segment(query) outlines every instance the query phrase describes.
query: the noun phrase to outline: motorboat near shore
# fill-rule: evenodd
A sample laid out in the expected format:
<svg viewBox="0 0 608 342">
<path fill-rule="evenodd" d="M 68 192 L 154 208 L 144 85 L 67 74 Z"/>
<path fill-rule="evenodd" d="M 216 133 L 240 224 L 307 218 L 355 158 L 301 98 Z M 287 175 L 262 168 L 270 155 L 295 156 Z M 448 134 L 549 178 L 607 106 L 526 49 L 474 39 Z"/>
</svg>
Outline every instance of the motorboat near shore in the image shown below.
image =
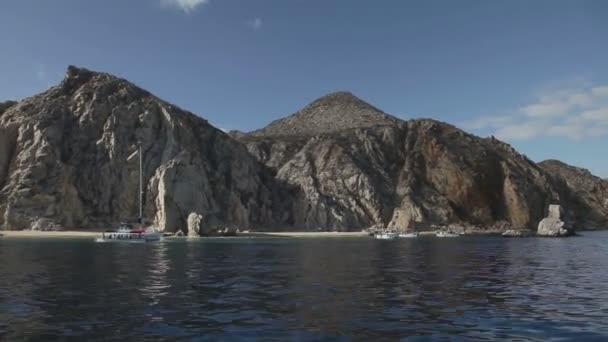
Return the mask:
<svg viewBox="0 0 608 342">
<path fill-rule="evenodd" d="M 461 234 L 450 231 L 436 231 L 435 234 L 436 237 L 446 237 L 450 238 L 455 237 L 459 237 Z"/>
<path fill-rule="evenodd" d="M 376 228 L 376 229 L 369 228 L 362 231 L 362 232 L 366 233 L 370 236 L 380 240 L 392 240 L 400 238 L 417 238 L 419 235 L 419 233 L 414 231 L 405 231 L 394 228 L 388 229 L 389 228 L 381 229 Z"/>
<path fill-rule="evenodd" d="M 404 233 L 399 233 L 399 237 L 402 238 L 417 238 L 419 236 L 418 232 L 402 232 Z"/>
<path fill-rule="evenodd" d="M 394 230 L 386 230 L 388 231 L 383 231 L 375 233 L 374 235 L 375 239 L 384 240 L 392 240 L 397 239 L 400 237 L 398 232 Z"/>
</svg>

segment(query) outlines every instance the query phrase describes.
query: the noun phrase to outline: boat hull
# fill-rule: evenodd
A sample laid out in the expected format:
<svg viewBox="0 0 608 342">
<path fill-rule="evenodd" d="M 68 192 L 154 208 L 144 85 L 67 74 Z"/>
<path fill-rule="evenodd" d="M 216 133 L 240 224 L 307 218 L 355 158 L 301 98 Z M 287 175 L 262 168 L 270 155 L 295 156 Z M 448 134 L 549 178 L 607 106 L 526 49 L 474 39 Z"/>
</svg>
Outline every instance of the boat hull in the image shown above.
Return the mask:
<svg viewBox="0 0 608 342">
<path fill-rule="evenodd" d="M 116 242 L 139 243 L 147 243 L 158 242 L 163 240 L 162 234 L 153 232 L 138 233 L 126 232 L 112 232 L 102 233 L 101 237 L 94 240 L 97 242 Z"/>
<path fill-rule="evenodd" d="M 388 233 L 390 234 L 376 234 L 374 237 L 379 240 L 394 240 L 399 238 L 399 234 L 392 234 Z"/>
<path fill-rule="evenodd" d="M 451 238 L 458 237 L 461 235 L 453 233 L 448 233 L 440 232 L 435 234 L 437 238 L 438 237 L 445 238 Z"/>
<path fill-rule="evenodd" d="M 399 238 L 416 238 L 418 237 L 418 233 L 405 233 L 403 234 L 399 234 Z"/>
</svg>

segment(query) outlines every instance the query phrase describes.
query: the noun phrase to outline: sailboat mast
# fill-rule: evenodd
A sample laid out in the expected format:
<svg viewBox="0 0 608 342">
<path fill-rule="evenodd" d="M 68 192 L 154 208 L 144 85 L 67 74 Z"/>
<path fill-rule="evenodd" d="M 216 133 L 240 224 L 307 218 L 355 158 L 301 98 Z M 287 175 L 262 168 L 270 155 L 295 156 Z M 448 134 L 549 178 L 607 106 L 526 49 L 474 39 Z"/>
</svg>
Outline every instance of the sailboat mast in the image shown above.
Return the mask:
<svg viewBox="0 0 608 342">
<path fill-rule="evenodd" d="M 144 196 L 143 188 L 143 157 L 141 144 L 142 143 L 138 144 L 139 154 L 139 223 L 143 225 L 143 194 Z"/>
</svg>

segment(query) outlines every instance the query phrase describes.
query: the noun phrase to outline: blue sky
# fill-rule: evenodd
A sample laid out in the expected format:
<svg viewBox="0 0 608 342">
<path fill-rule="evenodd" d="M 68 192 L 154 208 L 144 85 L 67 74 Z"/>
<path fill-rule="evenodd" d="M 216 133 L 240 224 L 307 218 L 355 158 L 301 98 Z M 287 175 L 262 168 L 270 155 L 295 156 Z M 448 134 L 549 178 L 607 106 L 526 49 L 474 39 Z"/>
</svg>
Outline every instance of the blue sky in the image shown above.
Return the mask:
<svg viewBox="0 0 608 342">
<path fill-rule="evenodd" d="M 553 158 L 590 169 L 594 173 L 608 178 L 608 5 L 608 1 L 513 0 L 509 1 L 301 0 L 0 0 L 0 99 L 18 99 L 40 92 L 61 79 L 69 63 L 119 75 L 184 108 L 193 111 L 223 129 L 252 130 L 295 111 L 316 98 L 331 91 L 348 90 L 389 113 L 405 118 L 428 117 L 449 122 L 483 137 L 493 133 L 536 161 Z"/>
</svg>

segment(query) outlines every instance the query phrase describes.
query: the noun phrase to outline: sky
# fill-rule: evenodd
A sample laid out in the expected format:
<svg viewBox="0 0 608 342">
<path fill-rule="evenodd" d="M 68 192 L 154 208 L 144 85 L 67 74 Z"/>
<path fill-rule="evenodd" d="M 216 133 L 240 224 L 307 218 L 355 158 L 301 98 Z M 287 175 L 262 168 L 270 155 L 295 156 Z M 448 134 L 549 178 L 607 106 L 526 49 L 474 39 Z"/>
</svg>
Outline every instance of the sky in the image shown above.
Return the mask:
<svg viewBox="0 0 608 342">
<path fill-rule="evenodd" d="M 350 91 L 384 111 L 404 119 L 425 117 L 445 121 L 480 136 L 495 135 L 536 161 L 552 158 L 589 169 L 599 176 L 608 178 L 608 1 L 554 0 L 467 1 L 339 0 L 0 0 L 0 101 L 31 96 L 61 81 L 69 64 L 111 73 L 129 80 L 160 97 L 205 118 L 220 129 L 254 130 L 297 110 L 326 93 L 341 90 Z"/>
</svg>

